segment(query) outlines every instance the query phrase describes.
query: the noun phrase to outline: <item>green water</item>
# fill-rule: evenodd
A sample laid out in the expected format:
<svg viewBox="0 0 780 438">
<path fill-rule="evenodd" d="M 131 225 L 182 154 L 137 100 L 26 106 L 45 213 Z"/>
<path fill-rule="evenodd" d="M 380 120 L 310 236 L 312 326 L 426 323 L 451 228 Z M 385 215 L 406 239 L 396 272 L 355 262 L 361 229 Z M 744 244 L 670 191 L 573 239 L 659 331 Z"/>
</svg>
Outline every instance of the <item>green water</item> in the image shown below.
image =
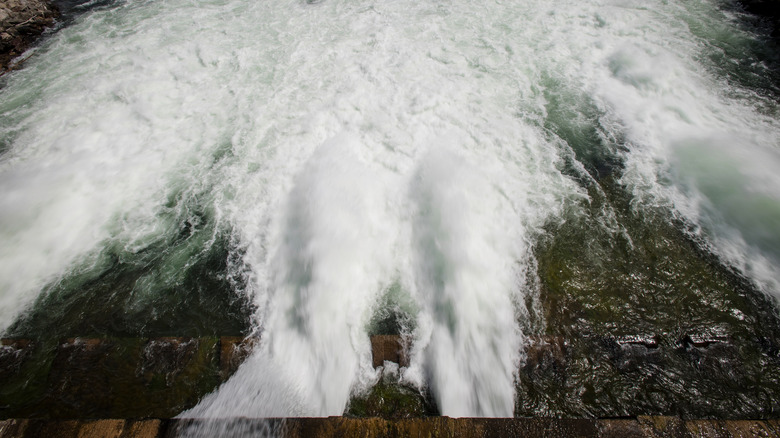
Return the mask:
<svg viewBox="0 0 780 438">
<path fill-rule="evenodd" d="M 3 337 L 36 341 L 23 366 L 0 369 L 9 380 L 0 393 L 0 416 L 72 416 L 174 415 L 195 406 L 190 415 L 335 415 L 403 417 L 427 415 L 598 417 L 677 415 L 689 418 L 777 418 L 780 407 L 780 319 L 777 306 L 780 221 L 778 194 L 778 61 L 775 46 L 728 2 L 569 2 L 474 5 L 467 2 L 364 4 L 338 2 L 251 5 L 229 0 L 196 4 L 152 2 L 100 3 L 68 18 L 68 25 L 45 41 L 27 68 L 5 78 L 0 93 L 0 217 Z M 52 386 L 68 379 L 53 366 L 66 338 L 108 338 L 118 350 L 98 361 L 99 388 L 114 398 L 107 402 L 87 387 L 74 387 L 72 400 Z M 201 338 L 193 365 L 171 382 L 163 372 L 146 374 L 133 365 L 149 339 L 164 336 Z M 411 367 L 383 376 L 369 365 L 368 335 L 401 333 L 413 340 Z M 243 368 L 220 389 L 215 337 L 259 335 L 261 345 Z"/>
</svg>

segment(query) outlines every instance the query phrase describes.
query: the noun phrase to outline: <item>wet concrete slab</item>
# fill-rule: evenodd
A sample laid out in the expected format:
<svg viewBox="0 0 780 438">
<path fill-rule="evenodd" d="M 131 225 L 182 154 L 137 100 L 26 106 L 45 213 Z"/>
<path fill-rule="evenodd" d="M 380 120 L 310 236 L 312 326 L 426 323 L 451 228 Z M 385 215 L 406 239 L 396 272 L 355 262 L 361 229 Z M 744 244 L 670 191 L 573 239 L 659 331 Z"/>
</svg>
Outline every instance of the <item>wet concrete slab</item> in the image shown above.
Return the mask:
<svg viewBox="0 0 780 438">
<path fill-rule="evenodd" d="M 39 420 L 13 419 L 0 421 L 0 438 L 16 437 L 21 438 L 42 437 L 83 438 L 103 437 L 120 438 L 130 437 L 151 438 L 180 436 L 183 432 L 196 430 L 231 433 L 235 436 L 255 436 L 261 432 L 284 438 L 379 437 L 465 437 L 522 437 L 569 438 L 582 437 L 635 438 L 682 437 L 732 438 L 777 437 L 779 432 L 777 422 L 765 420 L 683 420 L 677 417 L 646 417 L 611 419 L 498 418 L 459 418 L 439 417 L 393 420 L 374 418 L 359 419 L 342 417 L 319 418 L 256 419 L 244 418 L 212 420 L 172 419 L 156 419 L 134 420 L 114 419 L 81 421 L 71 420 Z"/>
<path fill-rule="evenodd" d="M 259 339 L 227 336 L 198 338 L 176 337 L 146 338 L 71 338 L 48 344 L 28 339 L 2 339 L 0 343 L 0 418 L 32 418 L 55 420 L 118 418 L 170 418 L 192 406 L 233 374 L 259 343 Z M 655 357 L 660 350 L 679 356 L 694 366 L 710 361 L 707 369 L 722 372 L 723 377 L 738 376 L 733 346 L 728 337 L 716 332 L 691 330 L 682 333 L 627 335 L 604 337 L 591 342 L 597 349 L 590 353 L 600 361 L 593 363 L 612 373 L 621 373 L 628 379 L 653 377 L 643 372 L 662 368 L 663 362 Z M 554 421 L 538 415 L 523 415 L 524 403 L 536 403 L 548 384 L 568 388 L 574 341 L 558 336 L 537 336 L 528 339 L 519 371 L 517 417 L 536 417 L 504 426 L 523 431 L 551 428 L 565 435 L 589 427 L 588 418 L 596 415 L 563 414 L 546 415 L 561 418 L 585 418 L 585 423 Z M 644 411 L 617 415 L 615 420 L 601 420 L 592 432 L 607 436 L 724 436 L 773 434 L 779 429 L 772 419 L 756 423 L 735 415 L 729 423 L 724 418 L 684 422 L 679 417 L 643 416 Z M 420 418 L 429 422 L 413 427 L 427 430 L 438 413 L 431 395 L 383 379 L 367 397 L 352 399 L 342 423 L 311 423 L 318 428 L 363 428 L 366 424 L 346 421 L 374 417 L 395 420 Z M 402 367 L 408 365 L 407 347 L 400 335 L 380 335 L 371 338 L 374 366 L 395 362 Z M 5 422 L 3 427 L 23 433 L 24 424 Z M 154 427 L 151 423 L 133 423 L 138 433 Z M 493 423 L 475 422 L 468 426 L 490 428 Z M 394 428 L 411 426 L 418 423 L 392 423 Z M 539 404 L 529 406 L 528 411 L 540 411 Z M 72 423 L 61 423 L 66 432 Z M 295 427 L 309 427 L 305 422 Z"/>
</svg>

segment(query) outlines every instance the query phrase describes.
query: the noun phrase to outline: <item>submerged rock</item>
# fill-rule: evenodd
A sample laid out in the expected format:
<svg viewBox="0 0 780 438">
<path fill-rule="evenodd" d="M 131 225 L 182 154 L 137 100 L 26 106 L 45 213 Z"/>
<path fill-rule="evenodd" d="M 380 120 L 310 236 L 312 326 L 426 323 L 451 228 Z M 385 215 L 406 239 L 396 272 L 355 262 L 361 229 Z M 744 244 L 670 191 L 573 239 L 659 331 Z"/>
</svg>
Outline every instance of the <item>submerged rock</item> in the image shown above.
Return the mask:
<svg viewBox="0 0 780 438">
<path fill-rule="evenodd" d="M 189 363 L 192 359 L 199 345 L 197 339 L 189 338 L 166 337 L 166 338 L 151 339 L 143 348 L 141 361 L 136 372 L 136 377 L 142 377 L 147 382 L 151 382 L 155 376 L 160 375 L 164 377 L 165 385 L 170 386 L 179 374 Z"/>
<path fill-rule="evenodd" d="M 630 372 L 637 371 L 644 368 L 648 364 L 654 364 L 659 362 L 662 356 L 659 346 L 659 337 L 654 335 L 625 335 L 605 339 L 611 354 L 611 359 L 618 370 L 622 372 Z"/>
<path fill-rule="evenodd" d="M 522 364 L 522 370 L 523 374 L 531 377 L 535 376 L 538 377 L 544 375 L 553 375 L 561 379 L 565 378 L 566 358 L 567 349 L 569 342 L 559 336 L 540 336 L 530 338 L 525 351 L 525 357 Z"/>
</svg>

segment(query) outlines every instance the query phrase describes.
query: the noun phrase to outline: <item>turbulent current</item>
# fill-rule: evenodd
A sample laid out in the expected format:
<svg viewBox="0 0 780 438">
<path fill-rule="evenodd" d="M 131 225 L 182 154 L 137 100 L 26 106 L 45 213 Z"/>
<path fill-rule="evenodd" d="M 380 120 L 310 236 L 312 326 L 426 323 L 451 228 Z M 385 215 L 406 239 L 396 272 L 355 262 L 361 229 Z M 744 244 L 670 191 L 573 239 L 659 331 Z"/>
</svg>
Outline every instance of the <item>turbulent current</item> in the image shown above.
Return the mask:
<svg viewBox="0 0 780 438">
<path fill-rule="evenodd" d="M 673 305 L 677 295 L 701 286 L 688 258 L 734 279 L 769 315 L 780 290 L 780 133 L 774 60 L 751 23 L 733 4 L 702 0 L 347 1 L 127 0 L 86 6 L 38 47 L 23 69 L 3 76 L 0 102 L 0 331 L 57 335 L 214 333 L 236 328 L 259 338 L 258 346 L 233 377 L 182 416 L 191 417 L 341 416 L 353 395 L 368 392 L 380 376 L 372 365 L 369 337 L 386 321 L 411 341 L 410 365 L 400 370 L 401 383 L 429 391 L 443 416 L 515 416 L 523 352 L 531 335 L 560 332 L 555 323 L 588 324 L 603 304 L 587 304 L 610 286 L 611 279 L 584 281 L 616 266 L 643 289 L 626 300 L 633 327 L 604 323 L 594 332 L 660 330 L 652 313 Z M 740 327 L 753 321 L 745 308 L 695 289 L 696 306 L 718 313 L 706 323 Z M 656 256 L 634 259 L 649 237 L 683 242 L 684 254 L 666 266 Z M 555 319 L 556 303 L 544 299 L 555 292 L 581 300 L 581 316 Z M 641 307 L 652 297 L 656 308 Z M 577 412 L 597 415 L 597 408 Z"/>
</svg>

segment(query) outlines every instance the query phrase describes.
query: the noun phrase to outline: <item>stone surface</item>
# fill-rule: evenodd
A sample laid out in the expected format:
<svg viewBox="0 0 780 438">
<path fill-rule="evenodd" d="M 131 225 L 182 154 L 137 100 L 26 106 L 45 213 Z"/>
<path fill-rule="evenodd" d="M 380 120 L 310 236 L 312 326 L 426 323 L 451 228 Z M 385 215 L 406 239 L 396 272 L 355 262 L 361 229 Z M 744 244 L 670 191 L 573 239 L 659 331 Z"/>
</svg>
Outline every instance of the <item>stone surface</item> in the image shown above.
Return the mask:
<svg viewBox="0 0 780 438">
<path fill-rule="evenodd" d="M 34 344 L 31 340 L 25 339 L 0 339 L 0 382 L 6 382 L 16 375 L 27 360 L 31 357 Z"/>
<path fill-rule="evenodd" d="M 28 437 L 33 436 L 37 437 L 58 438 L 67 438 L 78 437 L 78 432 L 82 422 L 75 420 L 67 420 L 65 421 L 36 421 L 32 422 L 31 426 L 26 432 L 24 437 Z"/>
<path fill-rule="evenodd" d="M 189 432 L 198 432 L 198 436 L 273 436 L 282 438 L 381 437 L 414 437 L 425 438 L 432 437 L 484 438 L 488 437 L 561 438 L 589 437 L 652 438 L 661 432 L 662 436 L 686 438 L 753 438 L 778 436 L 776 420 L 682 420 L 676 417 L 647 417 L 612 419 L 499 418 L 460 418 L 438 417 L 391 420 L 376 418 L 359 419 L 343 417 L 272 419 L 246 418 L 203 420 L 192 419 L 152 420 L 47 421 L 43 420 L 0 420 L 0 438 L 15 437 L 23 438 L 34 437 L 79 438 L 101 437 L 137 438 L 178 437 Z"/>
<path fill-rule="evenodd" d="M 201 397 L 215 389 L 220 382 L 218 338 L 168 338 L 148 339 L 136 338 L 115 338 L 101 339 L 73 338 L 36 347 L 26 341 L 4 341 L 10 358 L 3 363 L 8 365 L 2 375 L 7 377 L 0 386 L 0 418 L 19 417 L 59 419 L 83 418 L 164 417 L 173 416 L 197 403 Z M 31 349 L 30 357 L 18 366 L 20 353 L 8 346 L 25 344 Z"/>
<path fill-rule="evenodd" d="M 422 393 L 417 389 L 403 385 L 396 380 L 384 378 L 371 388 L 368 394 L 353 396 L 344 415 L 352 417 L 379 417 L 389 419 L 412 418 L 435 416 L 439 414 L 432 396 L 428 391 Z"/>
<path fill-rule="evenodd" d="M 135 375 L 143 378 L 146 383 L 151 383 L 156 376 L 163 376 L 166 386 L 170 387 L 180 373 L 193 359 L 199 347 L 199 341 L 193 338 L 173 337 L 151 339 L 146 343 L 142 351 L 141 361 Z"/>
<path fill-rule="evenodd" d="M 125 427 L 121 438 L 154 438 L 159 437 L 163 423 L 161 420 L 155 419 L 153 420 L 141 420 L 129 422 Z"/>
<path fill-rule="evenodd" d="M 639 422 L 633 419 L 606 419 L 598 422 L 598 430 L 600 436 L 612 438 L 642 438 L 646 437 L 645 432 L 639 423 Z"/>
<path fill-rule="evenodd" d="M 47 28 L 53 26 L 55 18 L 59 16 L 57 8 L 46 0 L 0 0 L 0 74 L 8 70 L 19 66 L 21 62 L 12 63 L 12 61 L 26 51 Z"/>
<path fill-rule="evenodd" d="M 408 350 L 408 346 L 406 346 L 402 337 L 398 335 L 373 335 L 371 339 L 373 362 L 373 366 L 376 368 L 383 365 L 384 361 L 388 361 L 397 363 L 403 367 L 409 366 Z"/>
<path fill-rule="evenodd" d="M 49 386 L 51 390 L 47 401 L 52 407 L 52 414 L 56 417 L 74 418 L 79 417 L 88 417 L 108 411 L 113 401 L 115 387 L 112 387 L 109 373 L 101 370 L 111 370 L 116 369 L 111 353 L 116 347 L 115 341 L 104 339 L 70 338 L 59 344 L 49 377 Z"/>
<path fill-rule="evenodd" d="M 565 372 L 568 342 L 561 337 L 557 336 L 539 336 L 530 338 L 526 347 L 525 354 L 525 358 L 522 364 L 522 369 L 524 374 L 531 375 L 543 373 L 544 374 L 553 374 L 562 376 Z"/>
<path fill-rule="evenodd" d="M 622 372 L 631 372 L 636 371 L 644 364 L 660 362 L 661 356 L 661 352 L 659 346 L 659 338 L 654 335 L 625 335 L 604 339 L 611 354 L 611 358 L 615 367 Z"/>
<path fill-rule="evenodd" d="M 8 420 L 0 421 L 0 438 L 5 438 L 20 437 L 24 435 L 28 426 L 29 420 L 21 419 L 10 419 Z"/>
<path fill-rule="evenodd" d="M 668 438 L 680 436 L 684 436 L 687 432 L 686 431 L 684 422 L 679 417 L 665 416 L 638 416 L 637 419 L 645 433 L 648 437 L 659 438 Z"/>
<path fill-rule="evenodd" d="M 224 336 L 220 338 L 220 375 L 222 380 L 226 380 L 232 375 L 260 342 L 258 338 L 251 337 L 247 338 L 239 337 L 230 337 Z"/>
<path fill-rule="evenodd" d="M 82 424 L 78 431 L 77 438 L 119 438 L 122 434 L 125 424 L 125 420 L 96 420 L 94 421 L 89 421 Z"/>
</svg>

